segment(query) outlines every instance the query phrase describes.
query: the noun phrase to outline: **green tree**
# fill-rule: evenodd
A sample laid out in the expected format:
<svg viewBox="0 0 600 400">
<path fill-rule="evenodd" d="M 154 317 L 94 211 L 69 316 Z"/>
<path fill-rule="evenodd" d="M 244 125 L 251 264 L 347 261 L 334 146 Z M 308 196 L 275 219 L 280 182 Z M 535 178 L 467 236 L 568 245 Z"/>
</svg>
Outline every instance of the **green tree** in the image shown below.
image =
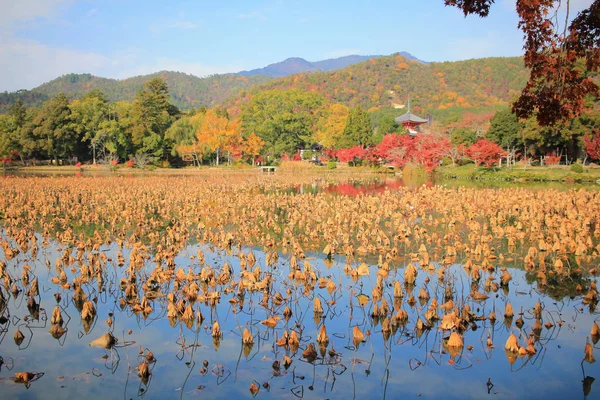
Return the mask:
<svg viewBox="0 0 600 400">
<path fill-rule="evenodd" d="M 382 138 L 387 134 L 392 133 L 398 133 L 402 131 L 403 127 L 399 124 L 395 122 L 395 118 L 391 116 L 385 115 L 380 118 L 379 124 L 377 128 L 377 137 L 373 139 L 377 143 L 381 142 Z"/>
<path fill-rule="evenodd" d="M 26 124 L 28 115 L 27 110 L 20 98 L 19 97 L 10 108 L 8 114 L 0 115 L 0 157 L 5 158 L 12 158 L 17 154 L 22 157 L 20 150 L 19 141 L 22 129 Z"/>
<path fill-rule="evenodd" d="M 196 132 L 202 121 L 204 114 L 199 113 L 188 117 L 184 117 L 176 121 L 169 127 L 165 133 L 165 141 L 169 142 L 168 147 L 171 148 L 171 155 L 174 156 L 178 154 L 177 149 L 181 146 L 188 146 L 193 144 L 196 138 Z"/>
<path fill-rule="evenodd" d="M 99 157 L 104 158 L 115 157 L 121 159 L 126 159 L 134 153 L 132 138 L 133 124 L 134 124 L 132 103 L 125 101 L 121 101 L 116 103 L 108 104 L 108 117 L 100 125 L 97 133 Z"/>
<path fill-rule="evenodd" d="M 18 98 L 15 103 L 11 106 L 9 110 L 9 114 L 13 119 L 15 130 L 19 130 L 23 128 L 26 122 L 27 116 L 27 109 L 24 104 L 20 98 Z"/>
<path fill-rule="evenodd" d="M 243 131 L 247 133 L 253 132 L 265 142 L 265 153 L 274 156 L 279 156 L 285 152 L 294 153 L 298 147 L 306 145 L 312 138 L 312 133 L 315 129 L 324 99 L 321 95 L 313 92 L 305 92 L 297 90 L 272 90 L 259 93 L 242 107 L 240 115 Z"/>
<path fill-rule="evenodd" d="M 14 153 L 17 149 L 18 143 L 14 138 L 14 134 L 12 117 L 8 115 L 0 115 L 0 159 L 10 158 Z"/>
<path fill-rule="evenodd" d="M 69 100 L 64 93 L 59 93 L 57 96 L 45 102 L 42 107 L 37 113 L 31 122 L 24 127 L 21 143 L 25 151 L 32 153 L 38 151 L 40 155 L 54 159 L 57 166 L 60 159 L 75 155 L 78 142 L 78 136 L 73 126 L 71 118 L 71 111 L 69 107 Z"/>
<path fill-rule="evenodd" d="M 520 131 L 521 127 L 516 117 L 509 108 L 497 112 L 492 118 L 490 122 L 490 127 L 486 135 L 487 138 L 499 144 L 506 149 L 510 149 L 521 145 L 522 143 L 520 135 Z"/>
<path fill-rule="evenodd" d="M 342 138 L 342 147 L 346 148 L 358 145 L 368 146 L 373 144 L 373 131 L 369 114 L 360 107 L 355 107 L 351 109 L 347 119 Z"/>
<path fill-rule="evenodd" d="M 133 120 L 132 141 L 137 152 L 143 153 L 147 153 L 159 158 L 168 154 L 168 150 L 165 145 L 164 136 L 166 131 L 175 119 L 179 112 L 177 108 L 169 104 L 168 88 L 166 82 L 161 78 L 154 78 L 144 84 L 143 88 L 139 90 L 133 103 Z"/>
<path fill-rule="evenodd" d="M 456 146 L 463 144 L 468 147 L 478 141 L 477 132 L 472 129 L 461 127 L 462 128 L 457 128 L 453 130 L 450 136 L 451 143 Z"/>
<path fill-rule="evenodd" d="M 71 117 L 74 123 L 74 128 L 80 136 L 82 141 L 88 144 L 92 149 L 92 159 L 94 164 L 96 164 L 96 153 L 97 147 L 102 146 L 102 142 L 106 137 L 100 129 L 101 125 L 108 118 L 108 104 L 105 96 L 99 89 L 94 89 L 86 94 L 82 99 L 73 101 L 70 106 L 72 114 Z"/>
</svg>

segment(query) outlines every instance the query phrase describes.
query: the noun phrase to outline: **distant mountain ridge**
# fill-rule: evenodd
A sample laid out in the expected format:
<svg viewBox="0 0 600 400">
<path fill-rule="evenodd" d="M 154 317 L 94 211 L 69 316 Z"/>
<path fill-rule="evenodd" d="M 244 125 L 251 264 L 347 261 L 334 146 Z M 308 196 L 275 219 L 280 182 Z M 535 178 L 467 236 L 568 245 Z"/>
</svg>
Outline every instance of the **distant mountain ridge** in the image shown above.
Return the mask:
<svg viewBox="0 0 600 400">
<path fill-rule="evenodd" d="M 133 100 L 137 91 L 143 87 L 144 82 L 156 77 L 161 77 L 166 80 L 172 99 L 172 103 L 183 110 L 204 106 L 213 107 L 236 95 L 241 91 L 247 90 L 256 85 L 278 78 L 306 72 L 325 72 L 340 69 L 381 56 L 374 55 L 368 56 L 351 55 L 337 58 L 311 62 L 295 57 L 257 69 L 226 74 L 218 74 L 202 78 L 189 74 L 171 71 L 162 71 L 147 75 L 137 76 L 120 80 L 95 76 L 91 74 L 67 74 L 52 80 L 30 90 L 21 90 L 14 92 L 0 92 L 0 113 L 6 112 L 19 97 L 27 106 L 39 106 L 45 101 L 62 92 L 73 98 L 80 98 L 93 89 L 99 89 L 105 93 L 110 101 Z M 426 63 L 405 52 L 399 52 L 405 57 L 422 63 Z"/>
<path fill-rule="evenodd" d="M 62 92 L 74 99 L 83 97 L 89 91 L 96 88 L 104 92 L 110 101 L 133 100 L 144 83 L 155 77 L 163 78 L 168 86 L 172 104 L 183 110 L 205 106 L 210 107 L 221 106 L 227 108 L 231 115 L 235 115 L 243 103 L 260 91 L 293 89 L 318 92 L 331 101 L 352 107 L 357 106 L 370 110 L 390 108 L 395 115 L 406 107 L 406 100 L 410 95 L 412 107 L 416 114 L 433 113 L 435 118 L 443 113 L 450 116 L 468 112 L 496 109 L 507 104 L 519 94 L 527 80 L 528 72 L 520 57 L 476 59 L 456 62 L 429 63 L 408 59 L 397 53 L 390 56 L 376 57 L 342 68 L 337 68 L 347 62 L 357 62 L 362 56 L 350 56 L 311 64 L 314 70 L 278 78 L 272 76 L 227 74 L 217 75 L 201 78 L 185 73 L 166 71 L 120 80 L 96 77 L 90 74 L 68 74 L 46 83 L 30 91 L 20 91 L 12 93 L 0 93 L 0 112 L 6 112 L 19 97 L 29 106 L 39 106 L 46 100 Z M 296 57 L 292 63 L 300 67 L 309 63 Z"/>
<path fill-rule="evenodd" d="M 22 90 L 10 93 L 0 93 L 0 112 L 6 112 L 18 97 L 28 106 L 39 106 L 45 101 L 61 92 L 72 98 L 80 98 L 93 89 L 100 89 L 107 97 L 109 101 L 132 101 L 135 97 L 137 91 L 143 87 L 144 83 L 153 78 L 160 77 L 166 81 L 172 98 L 171 103 L 183 110 L 204 106 L 212 107 L 221 103 L 243 90 L 246 90 L 257 84 L 264 83 L 274 78 L 260 75 L 246 77 L 234 74 L 220 74 L 202 78 L 189 74 L 170 71 L 162 71 L 151 74 L 132 77 L 121 80 L 99 77 L 89 74 L 67 74 L 45 83 L 31 90 Z"/>
<path fill-rule="evenodd" d="M 320 71 L 325 72 L 340 69 L 375 58 L 385 57 L 382 55 L 350 55 L 341 57 L 312 62 L 306 60 L 302 58 L 296 57 L 289 58 L 280 62 L 270 64 L 265 67 L 256 69 L 237 72 L 238 75 L 246 76 L 261 75 L 275 77 L 283 77 L 299 73 L 312 72 Z M 428 64 L 427 62 L 420 60 L 409 53 L 405 52 L 401 52 L 396 54 L 398 54 L 409 60 L 417 61 L 424 64 Z"/>
<path fill-rule="evenodd" d="M 232 115 L 254 96 L 265 91 L 296 89 L 302 91 L 317 92 L 330 101 L 352 107 L 359 106 L 371 112 L 389 110 L 390 115 L 397 116 L 406 112 L 409 97 L 412 112 L 423 117 L 430 113 L 435 120 L 448 122 L 466 113 L 477 114 L 484 113 L 488 114 L 506 106 L 520 94 L 527 81 L 530 72 L 525 68 L 522 57 L 496 57 L 450 62 L 434 62 L 426 64 L 402 57 L 399 53 L 391 56 L 379 57 L 341 69 L 330 71 L 317 71 L 274 79 L 253 87 L 223 105 Z"/>
</svg>

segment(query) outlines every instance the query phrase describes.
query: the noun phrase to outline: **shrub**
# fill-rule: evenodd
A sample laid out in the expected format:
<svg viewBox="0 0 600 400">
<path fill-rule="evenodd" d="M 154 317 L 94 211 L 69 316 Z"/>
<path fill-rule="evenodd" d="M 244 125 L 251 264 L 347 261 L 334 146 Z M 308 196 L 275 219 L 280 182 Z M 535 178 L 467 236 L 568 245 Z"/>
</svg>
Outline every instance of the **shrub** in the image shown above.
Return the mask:
<svg viewBox="0 0 600 400">
<path fill-rule="evenodd" d="M 556 156 L 546 155 L 545 158 L 544 163 L 547 165 L 558 165 L 560 164 L 561 156 Z"/>
<path fill-rule="evenodd" d="M 126 168 L 132 168 L 134 166 L 135 162 L 133 159 L 129 159 L 125 164 Z"/>
<path fill-rule="evenodd" d="M 570 168 L 571 171 L 577 173 L 583 173 L 584 171 L 584 170 L 581 164 L 572 164 Z"/>
<path fill-rule="evenodd" d="M 334 161 L 331 160 L 327 162 L 327 169 L 336 169 L 337 167 L 337 163 Z"/>
</svg>

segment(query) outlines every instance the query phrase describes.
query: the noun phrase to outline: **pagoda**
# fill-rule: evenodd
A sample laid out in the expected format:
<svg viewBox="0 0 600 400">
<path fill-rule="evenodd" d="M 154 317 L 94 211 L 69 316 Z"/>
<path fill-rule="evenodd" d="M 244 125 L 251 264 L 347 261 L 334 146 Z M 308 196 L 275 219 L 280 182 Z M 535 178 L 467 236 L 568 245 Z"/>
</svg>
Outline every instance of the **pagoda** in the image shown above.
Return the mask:
<svg viewBox="0 0 600 400">
<path fill-rule="evenodd" d="M 401 124 L 404 128 L 408 130 L 410 136 L 416 136 L 419 132 L 419 126 L 425 123 L 429 122 L 429 121 L 411 113 L 410 108 L 410 98 L 408 101 L 408 109 L 406 113 L 396 118 L 395 117 L 395 122 Z"/>
</svg>

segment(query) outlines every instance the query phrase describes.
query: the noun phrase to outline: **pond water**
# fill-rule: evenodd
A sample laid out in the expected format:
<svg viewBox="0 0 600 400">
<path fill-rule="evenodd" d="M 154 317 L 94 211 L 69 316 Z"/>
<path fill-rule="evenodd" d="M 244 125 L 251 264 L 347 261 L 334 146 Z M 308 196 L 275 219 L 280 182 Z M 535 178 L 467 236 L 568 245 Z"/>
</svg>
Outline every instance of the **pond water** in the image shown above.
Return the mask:
<svg viewBox="0 0 600 400">
<path fill-rule="evenodd" d="M 324 242 L 297 252 L 285 246 L 212 240 L 201 234 L 203 227 L 182 238 L 168 229 L 156 232 L 163 240 L 118 234 L 119 216 L 113 217 L 113 227 L 96 236 L 82 228 L 71 240 L 65 238 L 69 223 L 56 207 L 45 214 L 48 222 L 59 218 L 63 236 L 48 230 L 49 224 L 20 222 L 24 226 L 39 226 L 35 232 L 18 230 L 9 204 L 3 203 L 0 257 L 4 285 L 0 287 L 0 385 L 3 398 L 220 398 L 403 398 L 597 398 L 600 389 L 593 384 L 600 375 L 600 365 L 583 360 L 586 343 L 594 347 L 599 337 L 589 333 L 598 317 L 596 302 L 588 296 L 595 293 L 598 237 L 593 235 L 599 215 L 592 215 L 587 255 L 568 251 L 561 258 L 565 267 L 554 264 L 542 277 L 537 261 L 525 268 L 532 251 L 529 243 L 492 238 L 478 251 L 452 248 L 442 243 L 445 253 L 434 251 L 435 237 L 402 247 L 399 235 L 385 250 L 321 251 Z M 402 196 L 425 196 L 431 188 L 406 188 L 402 181 L 382 181 L 292 184 L 282 183 L 261 193 L 261 201 L 274 196 L 322 196 L 323 203 L 337 201 L 349 207 L 371 198 L 386 201 Z M 407 220 L 414 233 L 424 235 L 427 218 L 445 218 L 432 211 Z M 1 183 L 5 193 L 17 184 L 30 187 L 50 184 L 37 178 L 21 178 Z M 504 350 L 511 334 L 519 341 L 515 351 Z M 375 233 L 367 230 L 365 242 L 377 242 Z M 440 242 L 447 241 L 450 230 L 438 233 Z M 85 197 L 91 189 L 73 184 Z M 233 207 L 221 187 L 222 203 Z M 504 318 L 505 311 L 512 306 L 515 316 Z M 462 240 L 472 233 L 486 234 L 472 227 Z M 27 371 L 30 375 L 15 379 L 15 373 Z M 340 229 L 355 229 L 348 221 Z M 453 345 L 456 333 L 463 345 Z M 44 186 L 39 191 L 53 200 Z M 465 228 L 478 217 L 464 220 Z M 64 191 L 58 180 L 56 194 Z M 221 334 L 212 334 L 217 323 Z M 170 201 L 166 191 L 160 199 Z"/>
</svg>

